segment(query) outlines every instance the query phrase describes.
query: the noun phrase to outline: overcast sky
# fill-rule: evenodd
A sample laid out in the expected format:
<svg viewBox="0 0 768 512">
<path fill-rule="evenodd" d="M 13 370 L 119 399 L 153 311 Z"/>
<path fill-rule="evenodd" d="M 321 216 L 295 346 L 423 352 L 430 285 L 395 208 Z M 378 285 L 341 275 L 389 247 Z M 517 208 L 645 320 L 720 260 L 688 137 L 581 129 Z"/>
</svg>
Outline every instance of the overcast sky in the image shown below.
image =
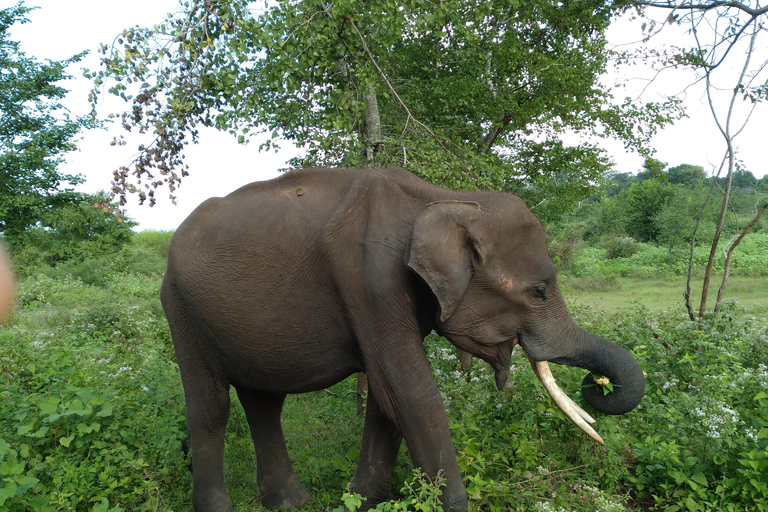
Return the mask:
<svg viewBox="0 0 768 512">
<path fill-rule="evenodd" d="M 41 7 L 28 15 L 30 23 L 14 26 L 11 38 L 21 42 L 23 51 L 39 59 L 62 60 L 84 50 L 92 50 L 82 66 L 93 69 L 99 65 L 96 50 L 100 43 L 111 43 L 123 28 L 137 25 L 149 26 L 161 21 L 166 13 L 178 6 L 178 0 L 134 0 L 130 2 L 116 2 L 100 0 L 26 0 L 25 5 Z M 177 193 L 177 205 L 171 203 L 165 190 L 157 191 L 158 205 L 152 208 L 132 200 L 127 207 L 128 216 L 140 223 L 137 229 L 175 229 L 196 206 L 208 197 L 224 195 L 247 183 L 277 177 L 278 171 L 298 151 L 286 142 L 279 153 L 258 153 L 258 142 L 239 146 L 231 135 L 203 129 L 200 144 L 188 147 L 186 160 L 190 167 L 190 176 L 184 179 Z M 690 115 L 654 137 L 655 157 L 672 167 L 684 163 L 703 166 L 708 173 L 720 162 L 725 147 L 706 103 L 703 86 L 685 88 L 691 83 L 691 75 L 676 71 L 665 72 L 648 87 L 648 72 L 638 69 L 607 79 L 608 83 L 626 87 L 626 92 L 617 91 L 616 97 L 629 96 L 643 102 L 658 101 L 662 94 L 681 94 Z M 61 170 L 67 173 L 82 174 L 88 179 L 82 190 L 90 192 L 109 189 L 113 170 L 130 161 L 135 154 L 137 142 L 123 147 L 110 147 L 109 142 L 123 130 L 116 126 L 105 131 L 92 130 L 82 135 L 78 151 L 68 155 L 66 164 Z M 752 116 L 747 130 L 736 139 L 739 155 L 746 167 L 758 177 L 767 174 L 768 112 L 764 106 Z M 72 91 L 65 102 L 74 115 L 82 115 L 90 110 L 87 97 L 91 85 L 77 67 L 69 71 L 75 78 L 64 85 Z M 617 163 L 616 171 L 635 172 L 643 166 L 641 157 L 626 152 L 620 144 L 605 144 L 609 156 Z M 619 22 L 609 33 L 609 39 L 615 45 L 638 41 L 637 23 Z M 100 105 L 100 113 L 119 109 L 119 103 Z"/>
</svg>

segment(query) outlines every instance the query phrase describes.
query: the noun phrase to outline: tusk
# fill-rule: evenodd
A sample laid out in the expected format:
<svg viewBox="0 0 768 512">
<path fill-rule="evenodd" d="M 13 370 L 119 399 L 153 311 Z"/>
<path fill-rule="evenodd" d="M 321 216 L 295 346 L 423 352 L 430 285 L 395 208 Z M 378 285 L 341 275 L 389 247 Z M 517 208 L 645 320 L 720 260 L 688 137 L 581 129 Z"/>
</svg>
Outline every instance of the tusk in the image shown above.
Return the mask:
<svg viewBox="0 0 768 512">
<path fill-rule="evenodd" d="M 581 408 L 566 394 L 557 386 L 553 376 L 552 375 L 547 362 L 534 363 L 531 359 L 532 366 L 537 377 L 544 383 L 544 379 L 551 380 L 556 393 L 562 396 L 562 398 L 570 404 L 569 408 L 573 408 L 584 420 L 593 425 L 596 421 L 592 416 Z M 544 378 L 542 378 L 542 374 L 539 367 L 540 365 L 544 367 Z M 551 388 L 547 388 L 547 384 L 545 384 L 545 388 L 549 393 Z"/>
<path fill-rule="evenodd" d="M 558 387 L 552 374 L 547 361 L 534 362 L 529 356 L 529 360 L 536 375 L 542 383 L 548 393 L 555 403 L 565 414 L 568 418 L 594 440 L 600 444 L 604 444 L 603 440 L 589 424 L 596 422 L 593 418 L 576 404 Z"/>
</svg>

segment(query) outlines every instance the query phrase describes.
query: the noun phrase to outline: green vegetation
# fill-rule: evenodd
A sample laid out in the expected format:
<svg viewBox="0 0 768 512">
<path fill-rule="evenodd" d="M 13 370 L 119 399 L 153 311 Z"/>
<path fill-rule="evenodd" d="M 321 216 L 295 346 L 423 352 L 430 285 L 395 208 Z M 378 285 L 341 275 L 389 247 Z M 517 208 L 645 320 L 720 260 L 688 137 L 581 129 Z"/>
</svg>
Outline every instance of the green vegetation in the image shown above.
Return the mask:
<svg viewBox="0 0 768 512">
<path fill-rule="evenodd" d="M 184 146 L 195 139 L 199 125 L 212 126 L 245 141 L 257 133 L 272 135 L 263 150 L 283 140 L 303 148 L 303 154 L 290 163 L 291 168 L 321 166 L 405 166 L 432 182 L 452 188 L 477 188 L 513 191 L 535 205 L 549 198 L 540 210 L 560 213 L 592 193 L 611 163 L 594 139 L 612 138 L 645 155 L 651 134 L 680 115 L 675 98 L 662 105 L 619 99 L 599 79 L 617 56 L 604 37 L 612 18 L 629 9 L 627 3 L 584 0 L 577 3 L 505 0 L 428 0 L 359 2 L 355 0 L 276 2 L 263 11 L 250 10 L 248 0 L 192 1 L 151 26 L 127 28 L 114 44 L 102 45 L 103 67 L 93 71 L 95 100 L 103 88 L 127 102 L 119 115 L 127 130 L 155 133 L 155 143 L 143 143 L 134 167 L 119 169 L 116 186 L 123 195 L 143 181 L 151 190 L 138 187 L 139 198 L 152 200 L 155 187 L 168 184 L 172 193 L 186 168 L 180 156 Z M 562 133 L 579 134 L 565 143 Z"/>
<path fill-rule="evenodd" d="M 675 265 L 668 262 L 666 249 L 643 243 L 619 258 L 605 259 L 606 248 L 584 246 L 575 252 L 562 281 L 575 318 L 583 327 L 626 346 L 648 373 L 647 394 L 636 411 L 620 417 L 595 415 L 606 447 L 595 445 L 550 402 L 520 351 L 513 356 L 510 384 L 502 393 L 496 392 L 490 368 L 479 363 L 467 374 L 461 372 L 452 347 L 440 337 L 428 336 L 425 346 L 449 414 L 454 441 L 473 510 L 498 511 L 768 510 L 768 368 L 768 326 L 763 320 L 767 307 L 765 234 L 748 235 L 743 249 L 745 264 L 734 269 L 733 293 L 751 295 L 754 306 L 744 307 L 744 301 L 727 300 L 721 314 L 707 317 L 701 327 L 687 320 L 679 300 L 663 308 L 656 297 L 662 280 L 680 282 Z M 170 233 L 147 231 L 134 235 L 128 244 L 104 254 L 23 268 L 15 315 L 0 331 L 0 511 L 189 511 L 191 482 L 184 446 L 186 434 L 182 388 L 158 294 Z M 288 398 L 283 419 L 289 450 L 300 478 L 315 492 L 309 511 L 326 511 L 359 505 L 359 497 L 344 492 L 354 472 L 363 422 L 357 415 L 354 376 L 327 390 Z M 258 512 L 253 450 L 245 417 L 234 396 L 227 437 L 226 476 L 236 510 Z M 414 470 L 403 446 L 394 477 L 395 500 L 381 505 L 381 510 L 434 510 L 440 488 Z M 553 366 L 562 389 L 577 400 L 583 370 Z M 605 294 L 610 313 L 590 305 L 597 294 Z"/>
<path fill-rule="evenodd" d="M 719 313 L 691 323 L 681 306 L 691 232 L 711 184 L 701 167 L 685 164 L 671 168 L 650 158 L 640 174 L 602 174 L 608 164 L 600 150 L 589 144 L 566 148 L 559 136 L 565 130 L 615 136 L 640 152 L 655 128 L 671 120 L 673 111 L 658 105 L 616 106 L 597 82 L 609 59 L 603 32 L 623 3 L 581 2 L 559 5 L 542 2 L 411 1 L 408 5 L 303 1 L 274 5 L 261 17 L 253 17 L 244 0 L 185 3 L 184 11 L 151 29 L 127 29 L 106 59 L 111 67 L 93 76 L 98 85 L 115 78 L 111 92 L 133 103 L 123 125 L 156 130 L 157 140 L 142 149 L 136 180 L 159 169 L 143 197 L 153 201 L 152 187 L 168 183 L 172 192 L 183 173 L 180 151 L 202 123 L 231 131 L 243 140 L 259 127 L 307 146 L 307 153 L 293 165 L 408 164 L 418 173 L 455 188 L 489 188 L 515 191 L 525 196 L 548 225 L 552 254 L 575 319 L 585 328 L 626 346 L 647 371 L 647 392 L 638 409 L 620 418 L 595 414 L 606 446 L 595 445 L 551 403 L 519 350 L 514 353 L 508 388 L 497 393 L 489 367 L 479 364 L 465 374 L 447 341 L 431 334 L 424 344 L 448 411 L 454 442 L 473 511 L 768 511 L 768 323 L 768 220 L 759 221 L 737 250 L 728 293 Z M 86 121 L 69 119 L 60 106 L 65 66 L 81 57 L 43 65 L 24 55 L 7 36 L 8 27 L 23 20 L 28 9 L 21 4 L 0 11 L 0 235 L 11 251 L 20 279 L 16 310 L 0 332 L 0 511 L 189 511 L 191 485 L 181 382 L 158 296 L 170 232 L 131 232 L 131 224 L 105 194 L 83 195 L 66 188 L 81 179 L 56 171 L 62 156 Z M 363 420 L 356 415 L 356 388 L 353 376 L 327 390 L 288 398 L 283 416 L 288 447 L 300 478 L 315 492 L 311 511 L 356 509 L 362 499 L 347 490 L 357 462 Z M 245 417 L 234 396 L 227 436 L 226 477 L 236 510 L 258 512 L 253 451 Z M 413 468 L 404 446 L 395 469 L 393 499 L 378 510 L 438 511 L 440 486 Z M 768 195 L 768 181 L 741 169 L 734 172 L 725 239 L 739 233 Z M 719 187 L 713 187 L 714 198 L 703 212 L 693 255 L 695 280 L 700 275 L 714 231 Z M 561 367 L 552 369 L 565 391 L 577 400 L 583 370 Z M 134 188 L 125 169 L 114 190 L 121 194 Z M 458 58 L 445 61 L 439 48 L 451 49 Z M 159 51 L 156 42 L 176 41 Z"/>
<path fill-rule="evenodd" d="M 71 187 L 84 181 L 81 176 L 64 174 L 57 169 L 66 152 L 75 149 L 74 140 L 81 129 L 95 125 L 86 118 L 72 119 L 68 111 L 61 103 L 68 91 L 57 84 L 70 77 L 66 72 L 66 67 L 81 60 L 85 54 L 81 53 L 63 61 L 42 63 L 22 53 L 18 42 L 10 40 L 9 31 L 12 25 L 26 22 L 25 16 L 31 9 L 20 4 L 0 10 L 0 231 L 7 245 L 21 247 L 37 245 L 41 252 L 46 252 L 47 231 L 53 231 L 62 235 L 70 242 L 70 247 L 65 249 L 60 242 L 56 248 L 64 250 L 64 254 L 47 254 L 52 259 L 66 258 L 71 252 L 72 246 L 89 237 L 93 238 L 105 233 L 103 228 L 84 233 L 81 228 L 95 223 L 111 232 L 104 237 L 120 239 L 121 231 L 109 223 L 108 218 L 114 218 L 113 212 L 84 207 L 90 205 L 108 206 L 104 196 L 86 194 L 74 191 Z"/>
</svg>

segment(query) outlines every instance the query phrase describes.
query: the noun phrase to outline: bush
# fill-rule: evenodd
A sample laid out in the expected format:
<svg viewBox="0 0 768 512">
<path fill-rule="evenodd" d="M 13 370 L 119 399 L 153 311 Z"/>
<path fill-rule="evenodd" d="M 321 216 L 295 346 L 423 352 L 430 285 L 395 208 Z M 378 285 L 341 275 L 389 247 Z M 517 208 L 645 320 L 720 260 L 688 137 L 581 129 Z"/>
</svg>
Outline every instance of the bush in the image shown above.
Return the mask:
<svg viewBox="0 0 768 512">
<path fill-rule="evenodd" d="M 768 482 L 764 479 L 768 466 L 768 396 L 764 391 L 768 385 L 768 325 L 730 303 L 721 316 L 708 316 L 701 330 L 681 315 L 664 313 L 651 321 L 649 311 L 642 310 L 605 319 L 591 313 L 586 324 L 600 335 L 625 341 L 648 373 L 646 395 L 635 413 L 635 420 L 620 436 L 629 450 L 627 461 L 630 471 L 623 479 L 637 501 L 652 500 L 660 510 L 768 510 Z"/>
<path fill-rule="evenodd" d="M 600 276 L 594 277 L 590 276 L 574 277 L 565 276 L 560 282 L 560 285 L 563 290 L 584 291 L 616 291 L 621 289 L 621 284 L 616 277 L 608 277 Z"/>
<path fill-rule="evenodd" d="M 568 266 L 563 269 L 565 275 L 580 278 L 587 276 L 594 278 L 631 277 L 684 276 L 688 270 L 689 249 L 685 246 L 671 249 L 648 243 L 638 243 L 627 237 L 603 237 L 600 247 L 584 245 L 575 250 Z M 768 234 L 750 233 L 735 250 L 731 271 L 732 275 L 753 276 L 761 276 L 768 275 Z M 705 245 L 698 245 L 694 250 L 694 275 L 700 274 L 705 267 L 709 256 L 710 248 Z M 720 248 L 712 266 L 716 272 L 723 272 L 725 259 Z"/>
<path fill-rule="evenodd" d="M 632 238 L 627 236 L 606 236 L 601 239 L 600 244 L 602 248 L 606 250 L 606 259 L 624 258 L 628 258 L 640 251 L 640 248 L 636 241 Z"/>
<path fill-rule="evenodd" d="M 548 247 L 550 256 L 557 270 L 562 271 L 570 267 L 576 252 L 581 243 L 581 239 L 575 235 L 571 234 L 561 233 L 561 234 L 548 240 Z"/>
<path fill-rule="evenodd" d="M 126 293 L 118 296 L 67 277 L 60 281 L 45 276 L 22 281 L 18 304 L 22 308 L 11 326 L 0 331 L 0 414 L 4 418 L 0 430 L 0 511 L 55 510 L 128 510 L 155 509 L 163 498 L 158 491 L 165 488 L 169 502 L 177 487 L 189 489 L 189 478 L 181 445 L 186 433 L 180 379 L 168 347 L 167 325 L 163 318 L 134 304 Z M 54 312 L 65 304 L 69 306 L 67 314 L 48 316 L 41 325 L 39 311 Z"/>
<path fill-rule="evenodd" d="M 768 325 L 752 313 L 726 301 L 721 316 L 708 316 L 700 328 L 679 312 L 656 314 L 642 308 L 611 316 L 588 308 L 572 308 L 573 317 L 582 327 L 627 347 L 648 373 L 646 395 L 637 409 L 625 416 L 595 415 L 606 446 L 595 445 L 551 403 L 519 348 L 513 354 L 508 386 L 500 394 L 495 388 L 493 370 L 484 363 L 462 372 L 452 345 L 432 333 L 424 346 L 447 410 L 453 439 L 473 511 L 617 511 L 638 508 L 658 510 L 768 510 L 768 394 Z M 190 510 L 191 479 L 181 445 L 185 438 L 183 393 L 167 327 L 158 300 L 161 271 L 105 273 L 103 284 L 93 285 L 49 268 L 21 281 L 15 318 L 0 333 L 0 512 L 33 511 Z M 327 391 L 300 395 L 286 400 L 283 425 L 297 473 L 316 493 L 310 510 L 333 510 L 356 467 L 362 422 L 355 414 L 355 383 L 351 377 Z M 236 510 L 262 511 L 255 503 L 255 463 L 245 415 L 235 400 L 227 433 L 226 477 Z M 643 250 L 628 258 L 604 259 L 604 249 L 584 247 L 572 267 L 598 277 L 564 277 L 563 286 L 609 286 L 623 270 L 649 268 L 666 256 L 666 250 L 641 243 Z M 392 487 L 400 490 L 382 510 L 421 510 L 435 506 L 440 487 L 414 474 L 406 448 L 400 450 Z M 552 369 L 563 390 L 578 401 L 584 370 L 554 365 Z M 356 507 L 355 495 L 343 496 Z"/>
</svg>

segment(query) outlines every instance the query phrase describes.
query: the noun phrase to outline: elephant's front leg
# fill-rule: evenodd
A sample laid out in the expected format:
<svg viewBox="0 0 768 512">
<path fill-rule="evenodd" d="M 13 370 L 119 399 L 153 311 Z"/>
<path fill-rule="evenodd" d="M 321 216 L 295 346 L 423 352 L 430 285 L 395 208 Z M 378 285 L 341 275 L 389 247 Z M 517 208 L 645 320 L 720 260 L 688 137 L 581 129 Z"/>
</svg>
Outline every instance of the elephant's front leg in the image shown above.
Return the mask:
<svg viewBox="0 0 768 512">
<path fill-rule="evenodd" d="M 419 467 L 430 479 L 434 479 L 441 471 L 446 481 L 441 496 L 445 512 L 465 512 L 468 507 L 467 493 L 462 481 L 449 429 L 448 421 L 443 402 L 433 378 L 420 341 L 404 346 L 385 340 L 377 343 L 376 357 L 365 360 L 368 373 L 370 394 L 374 396 L 381 411 L 402 433 L 415 466 Z M 368 417 L 366 417 L 366 428 L 368 428 Z"/>
</svg>

